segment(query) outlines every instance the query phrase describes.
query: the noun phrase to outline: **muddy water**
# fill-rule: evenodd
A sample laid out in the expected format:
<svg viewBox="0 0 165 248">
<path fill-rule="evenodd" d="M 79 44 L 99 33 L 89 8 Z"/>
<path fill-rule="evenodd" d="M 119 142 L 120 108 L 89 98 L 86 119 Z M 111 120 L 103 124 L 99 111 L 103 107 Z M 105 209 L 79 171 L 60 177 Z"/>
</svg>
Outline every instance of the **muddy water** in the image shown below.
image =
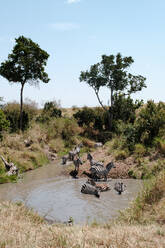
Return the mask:
<svg viewBox="0 0 165 248">
<path fill-rule="evenodd" d="M 114 179 L 107 182 L 111 186 L 111 190 L 106 192 L 102 192 L 100 198 L 96 198 L 95 196 L 83 194 L 80 192 L 81 186 L 86 180 L 86 178 L 74 179 L 68 176 L 61 176 L 62 172 L 63 166 L 58 163 L 56 165 L 52 164 L 26 173 L 22 179 L 18 183 L 14 184 L 9 183 L 9 184 L 0 185 L 0 200 L 5 200 L 20 201 L 24 202 L 26 206 L 31 207 L 48 220 L 63 222 L 68 220 L 71 215 L 76 223 L 89 223 L 95 221 L 104 223 L 118 215 L 118 211 L 124 209 L 129 206 L 130 202 L 134 199 L 141 187 L 141 182 L 138 180 L 128 179 L 122 180 L 127 187 L 125 192 L 120 196 L 113 188 L 115 182 L 120 180 Z"/>
</svg>

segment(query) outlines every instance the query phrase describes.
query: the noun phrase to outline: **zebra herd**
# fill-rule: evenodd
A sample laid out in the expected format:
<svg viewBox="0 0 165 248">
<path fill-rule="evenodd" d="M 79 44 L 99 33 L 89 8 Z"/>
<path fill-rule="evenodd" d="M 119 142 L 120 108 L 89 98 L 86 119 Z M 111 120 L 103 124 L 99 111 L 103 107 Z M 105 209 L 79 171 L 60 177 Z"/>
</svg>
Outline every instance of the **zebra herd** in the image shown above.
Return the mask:
<svg viewBox="0 0 165 248">
<path fill-rule="evenodd" d="M 109 173 L 112 168 L 116 168 L 113 162 L 108 163 L 105 167 L 102 162 L 96 161 L 95 161 L 90 153 L 88 153 L 87 156 L 87 160 L 89 160 L 90 164 L 90 170 L 89 168 L 90 173 L 88 173 L 84 171 L 83 174 L 85 174 L 91 179 L 88 179 L 86 183 L 84 183 L 81 187 L 81 192 L 85 194 L 90 194 L 94 195 L 99 198 L 100 196 L 100 192 L 110 190 L 110 188 L 106 183 L 102 184 L 99 184 L 95 182 L 102 179 L 107 182 L 107 177 Z M 67 160 L 73 161 L 73 163 L 75 167 L 75 169 L 70 172 L 70 175 L 75 178 L 79 178 L 77 176 L 79 171 L 79 167 L 83 164 L 79 156 L 80 154 L 80 148 L 83 146 L 80 144 L 71 151 L 66 155 L 62 157 L 62 164 L 66 164 Z M 117 182 L 114 186 L 114 189 L 120 194 L 125 190 L 126 186 L 121 182 Z"/>
</svg>

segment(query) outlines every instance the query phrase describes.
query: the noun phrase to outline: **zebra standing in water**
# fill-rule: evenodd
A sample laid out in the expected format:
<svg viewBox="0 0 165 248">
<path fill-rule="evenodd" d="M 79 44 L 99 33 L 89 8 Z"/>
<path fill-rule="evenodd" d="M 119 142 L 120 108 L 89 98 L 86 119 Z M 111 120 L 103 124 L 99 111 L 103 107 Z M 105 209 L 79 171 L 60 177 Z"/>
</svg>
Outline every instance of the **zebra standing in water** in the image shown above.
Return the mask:
<svg viewBox="0 0 165 248">
<path fill-rule="evenodd" d="M 107 181 L 107 176 L 109 172 L 112 168 L 115 168 L 115 166 L 113 162 L 111 162 L 107 164 L 106 167 L 106 168 L 102 166 L 92 166 L 90 169 L 91 174 L 93 178 L 95 178 L 96 181 L 97 179 L 98 178 L 104 178 L 105 181 Z"/>
<path fill-rule="evenodd" d="M 87 160 L 89 160 L 91 167 L 94 166 L 102 166 L 103 167 L 104 166 L 102 162 L 97 161 L 93 160 L 93 158 L 91 154 L 89 152 L 87 155 Z"/>
<path fill-rule="evenodd" d="M 75 168 L 75 169 L 70 172 L 70 175 L 74 178 L 79 178 L 77 177 L 79 170 L 79 166 L 83 164 L 80 158 L 77 156 L 77 158 L 73 160 L 73 161 Z"/>
</svg>

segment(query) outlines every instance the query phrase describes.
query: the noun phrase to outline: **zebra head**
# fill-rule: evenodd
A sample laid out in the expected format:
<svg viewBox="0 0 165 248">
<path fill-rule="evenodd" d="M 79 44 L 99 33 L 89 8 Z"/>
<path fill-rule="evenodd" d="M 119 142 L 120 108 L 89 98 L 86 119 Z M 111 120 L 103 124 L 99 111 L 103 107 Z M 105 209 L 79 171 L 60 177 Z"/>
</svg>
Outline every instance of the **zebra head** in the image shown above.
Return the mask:
<svg viewBox="0 0 165 248">
<path fill-rule="evenodd" d="M 89 152 L 87 155 L 87 160 L 91 161 L 93 158 L 91 154 Z"/>
<path fill-rule="evenodd" d="M 116 167 L 113 162 L 108 163 L 106 166 L 106 168 L 109 172 L 112 168 L 116 168 Z"/>
</svg>

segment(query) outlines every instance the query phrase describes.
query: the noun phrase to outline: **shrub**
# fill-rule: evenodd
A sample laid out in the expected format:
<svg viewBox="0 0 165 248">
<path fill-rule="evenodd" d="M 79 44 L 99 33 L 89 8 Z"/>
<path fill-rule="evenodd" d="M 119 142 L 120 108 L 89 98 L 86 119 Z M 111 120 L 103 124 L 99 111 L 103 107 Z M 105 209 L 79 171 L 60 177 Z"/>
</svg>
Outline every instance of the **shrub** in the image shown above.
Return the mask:
<svg viewBox="0 0 165 248">
<path fill-rule="evenodd" d="M 10 131 L 13 132 L 17 132 L 19 130 L 20 118 L 20 105 L 18 103 L 14 102 L 13 103 L 9 103 L 4 106 L 4 112 L 6 116 L 7 120 L 9 120 L 10 124 Z M 36 115 L 37 111 L 34 107 L 27 104 L 24 104 L 23 117 L 23 130 L 26 130 L 29 126 L 30 122 L 33 118 Z"/>
<path fill-rule="evenodd" d="M 65 145 L 67 146 L 71 146 L 75 144 L 76 143 L 76 139 L 75 137 L 79 135 L 81 131 L 81 129 L 78 125 L 76 121 L 74 119 L 66 118 L 55 118 L 55 119 L 48 123 L 45 123 L 43 128 L 45 129 L 47 142 L 48 142 L 53 139 L 60 138 L 65 141 Z"/>
<path fill-rule="evenodd" d="M 91 127 L 95 129 L 100 131 L 105 130 L 108 125 L 108 118 L 107 114 L 103 109 L 99 107 L 93 108 L 84 107 L 82 110 L 78 110 L 73 116 L 78 122 L 79 126 L 86 126 Z"/>
<path fill-rule="evenodd" d="M 164 128 L 165 126 L 165 104 L 161 102 L 160 102 L 157 104 L 156 104 L 152 101 L 148 101 L 146 106 L 140 110 L 139 114 L 135 123 L 135 127 L 137 131 L 136 134 L 136 136 L 137 142 L 141 143 L 141 142 L 146 145 L 151 145 L 155 137 L 158 136 L 160 129 Z"/>
<path fill-rule="evenodd" d="M 115 159 L 118 160 L 122 160 L 126 159 L 129 155 L 129 154 L 128 150 L 119 150 L 121 151 L 116 151 L 115 154 Z"/>
<path fill-rule="evenodd" d="M 144 156 L 146 152 L 146 149 L 143 144 L 135 144 L 135 147 L 134 154 L 138 157 Z"/>
<path fill-rule="evenodd" d="M 42 111 L 41 115 L 36 118 L 36 122 L 37 121 L 42 123 L 50 121 L 53 118 L 57 118 L 61 117 L 62 113 L 61 109 L 58 108 L 58 104 L 54 101 L 52 102 L 46 102 L 44 105 L 43 111 Z"/>
<path fill-rule="evenodd" d="M 2 137 L 2 132 L 8 130 L 9 126 L 9 122 L 10 121 L 6 120 L 6 117 L 3 111 L 0 109 L 0 140 Z"/>
<path fill-rule="evenodd" d="M 136 113 L 135 115 L 136 109 L 138 109 L 143 103 L 143 101 L 140 101 L 136 100 L 134 104 L 133 100 L 130 96 L 126 97 L 125 95 L 121 94 L 119 95 L 115 95 L 114 98 L 114 104 L 112 110 L 111 110 L 113 114 L 113 118 L 115 121 L 118 120 L 122 120 L 123 122 L 127 122 L 134 123 L 135 117 L 136 119 Z"/>
<path fill-rule="evenodd" d="M 155 141 L 153 142 L 156 147 L 160 153 L 164 154 L 165 156 L 165 140 L 157 137 L 153 140 Z"/>
<path fill-rule="evenodd" d="M 78 110 L 78 112 L 76 112 L 73 116 L 77 121 L 79 125 L 79 126 L 83 126 L 84 124 L 88 126 L 92 124 L 93 125 L 95 117 L 93 109 L 87 107 L 83 107 L 83 109 L 82 110 Z"/>
</svg>

